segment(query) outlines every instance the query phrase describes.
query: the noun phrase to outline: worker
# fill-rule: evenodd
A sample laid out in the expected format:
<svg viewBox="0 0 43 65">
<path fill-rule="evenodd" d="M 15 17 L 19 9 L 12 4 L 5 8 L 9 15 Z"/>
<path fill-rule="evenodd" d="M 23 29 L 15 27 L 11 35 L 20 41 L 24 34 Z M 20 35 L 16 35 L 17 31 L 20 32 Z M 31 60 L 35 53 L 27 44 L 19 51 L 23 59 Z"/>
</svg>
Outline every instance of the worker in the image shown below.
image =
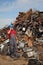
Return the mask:
<svg viewBox="0 0 43 65">
<path fill-rule="evenodd" d="M 12 23 L 9 27 L 9 29 L 7 33 L 8 33 L 8 35 L 10 43 L 10 55 L 11 57 L 15 57 L 18 58 L 19 56 L 18 51 L 17 53 L 17 48 L 16 37 L 16 30 L 13 29 L 14 25 L 13 27 Z"/>
</svg>

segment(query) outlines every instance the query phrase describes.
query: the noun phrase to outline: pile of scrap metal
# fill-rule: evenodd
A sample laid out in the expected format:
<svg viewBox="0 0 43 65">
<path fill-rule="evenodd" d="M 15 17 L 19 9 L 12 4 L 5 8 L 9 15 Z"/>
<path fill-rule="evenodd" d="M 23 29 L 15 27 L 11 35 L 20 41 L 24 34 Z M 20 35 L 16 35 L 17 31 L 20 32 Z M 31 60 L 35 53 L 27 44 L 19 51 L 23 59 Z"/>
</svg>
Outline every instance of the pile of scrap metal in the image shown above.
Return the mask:
<svg viewBox="0 0 43 65">
<path fill-rule="evenodd" d="M 14 27 L 16 30 L 17 31 L 17 44 L 18 44 L 18 48 L 23 50 L 22 51 L 20 51 L 26 53 L 24 54 L 25 56 L 27 55 L 28 57 L 32 57 L 35 56 L 36 57 L 38 55 L 37 52 L 35 52 L 36 50 L 33 50 L 33 47 L 35 43 L 37 45 L 36 43 L 39 43 L 40 42 L 40 43 L 43 43 L 43 12 L 41 12 L 36 10 L 36 11 L 34 11 L 31 9 L 29 11 L 26 12 L 19 12 L 19 14 L 18 17 L 16 18 L 16 21 L 15 20 L 13 24 L 14 24 Z M 0 41 L 1 39 L 5 39 L 3 40 L 3 43 L 5 40 L 9 40 L 7 39 L 7 32 L 6 32 L 8 27 L 7 28 L 2 29 L 2 32 L 0 31 Z M 2 35 L 3 35 L 4 38 L 2 38 Z M 0 43 L 2 43 L 2 41 Z M 9 41 L 7 42 L 8 43 Z M 3 34 L 1 35 L 1 34 Z M 26 55 L 25 54 L 26 54 Z"/>
<path fill-rule="evenodd" d="M 30 9 L 28 12 L 19 12 L 19 14 L 18 17 L 16 18 L 16 21 L 14 22 L 14 25 L 17 31 L 17 36 L 18 36 L 19 40 L 24 39 L 26 42 L 30 43 L 29 45 L 31 44 L 32 47 L 32 44 L 31 43 L 33 42 L 30 43 L 29 41 L 30 41 L 30 39 L 33 40 L 33 37 L 34 39 L 43 37 L 43 12 L 40 12 L 40 11 L 35 11 L 36 12 L 32 11 L 32 9 Z"/>
<path fill-rule="evenodd" d="M 16 21 L 14 22 L 14 26 L 15 26 L 17 33 L 18 41 L 21 44 L 19 47 L 22 48 L 23 52 L 24 52 L 24 56 L 26 56 L 27 55 L 28 57 L 32 57 L 33 56 L 37 57 L 39 59 L 39 56 L 38 56 L 39 54 L 37 53 L 39 50 L 36 52 L 36 50 L 35 49 L 33 50 L 33 46 L 34 46 L 34 44 L 36 44 L 36 47 L 38 43 L 40 45 L 42 43 L 43 46 L 43 12 L 40 12 L 40 11 L 32 11 L 32 9 L 30 9 L 28 12 L 19 12 L 19 14 L 18 17 L 16 18 Z M 25 55 L 26 52 L 26 55 Z M 22 42 L 21 42 L 22 41 Z M 41 46 L 42 47 L 42 46 Z M 37 47 L 36 48 L 37 48 Z M 43 49 L 43 48 L 42 48 Z M 28 51 L 27 51 L 28 50 Z M 43 51 L 42 52 L 43 52 Z M 42 53 L 43 54 L 43 53 Z M 43 56 L 42 56 L 43 57 Z"/>
<path fill-rule="evenodd" d="M 0 30 L 0 44 L 3 43 L 6 39 L 7 41 L 7 31 L 8 27 L 8 26 L 1 29 Z"/>
<path fill-rule="evenodd" d="M 9 40 L 7 36 L 7 31 L 8 27 L 4 27 L 3 29 L 0 29 L 0 53 L 7 54 L 8 44 L 6 43 L 9 43 Z"/>
</svg>

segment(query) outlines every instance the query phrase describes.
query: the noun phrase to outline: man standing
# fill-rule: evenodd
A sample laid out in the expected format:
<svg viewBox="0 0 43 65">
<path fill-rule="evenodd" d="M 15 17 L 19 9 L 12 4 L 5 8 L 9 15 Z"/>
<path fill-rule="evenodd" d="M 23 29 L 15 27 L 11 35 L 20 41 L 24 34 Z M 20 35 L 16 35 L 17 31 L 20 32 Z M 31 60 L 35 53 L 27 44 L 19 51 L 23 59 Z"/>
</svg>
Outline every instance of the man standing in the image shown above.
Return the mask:
<svg viewBox="0 0 43 65">
<path fill-rule="evenodd" d="M 17 48 L 16 37 L 16 31 L 12 28 L 15 27 L 11 24 L 9 27 L 10 29 L 8 31 L 8 35 L 10 42 L 10 53 L 11 57 L 14 57 L 14 55 L 17 59 L 19 56 L 17 52 Z"/>
</svg>

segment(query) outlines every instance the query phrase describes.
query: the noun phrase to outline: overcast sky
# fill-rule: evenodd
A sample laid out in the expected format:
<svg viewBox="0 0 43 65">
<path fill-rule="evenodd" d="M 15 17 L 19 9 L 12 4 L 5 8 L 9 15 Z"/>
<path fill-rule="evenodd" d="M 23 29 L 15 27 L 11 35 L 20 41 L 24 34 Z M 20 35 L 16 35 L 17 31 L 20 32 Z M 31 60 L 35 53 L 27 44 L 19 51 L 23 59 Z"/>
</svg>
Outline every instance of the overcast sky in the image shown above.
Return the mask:
<svg viewBox="0 0 43 65">
<path fill-rule="evenodd" d="M 0 0 L 0 28 L 2 28 L 4 26 L 9 24 L 15 20 L 18 15 L 19 12 L 22 11 L 28 11 L 30 8 L 35 9 L 42 11 L 43 11 L 43 0 Z"/>
</svg>

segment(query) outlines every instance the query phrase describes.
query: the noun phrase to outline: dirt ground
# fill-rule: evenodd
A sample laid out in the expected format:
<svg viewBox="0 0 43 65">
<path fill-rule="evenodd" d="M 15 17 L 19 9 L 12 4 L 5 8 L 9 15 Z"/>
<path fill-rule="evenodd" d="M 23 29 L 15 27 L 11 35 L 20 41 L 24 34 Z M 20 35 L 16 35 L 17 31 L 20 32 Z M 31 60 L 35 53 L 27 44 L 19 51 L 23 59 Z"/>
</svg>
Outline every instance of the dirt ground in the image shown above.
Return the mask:
<svg viewBox="0 0 43 65">
<path fill-rule="evenodd" d="M 0 55 L 0 65 L 27 65 L 28 63 L 26 59 L 21 57 L 19 59 L 15 60 L 13 59 L 9 56 Z"/>
</svg>

